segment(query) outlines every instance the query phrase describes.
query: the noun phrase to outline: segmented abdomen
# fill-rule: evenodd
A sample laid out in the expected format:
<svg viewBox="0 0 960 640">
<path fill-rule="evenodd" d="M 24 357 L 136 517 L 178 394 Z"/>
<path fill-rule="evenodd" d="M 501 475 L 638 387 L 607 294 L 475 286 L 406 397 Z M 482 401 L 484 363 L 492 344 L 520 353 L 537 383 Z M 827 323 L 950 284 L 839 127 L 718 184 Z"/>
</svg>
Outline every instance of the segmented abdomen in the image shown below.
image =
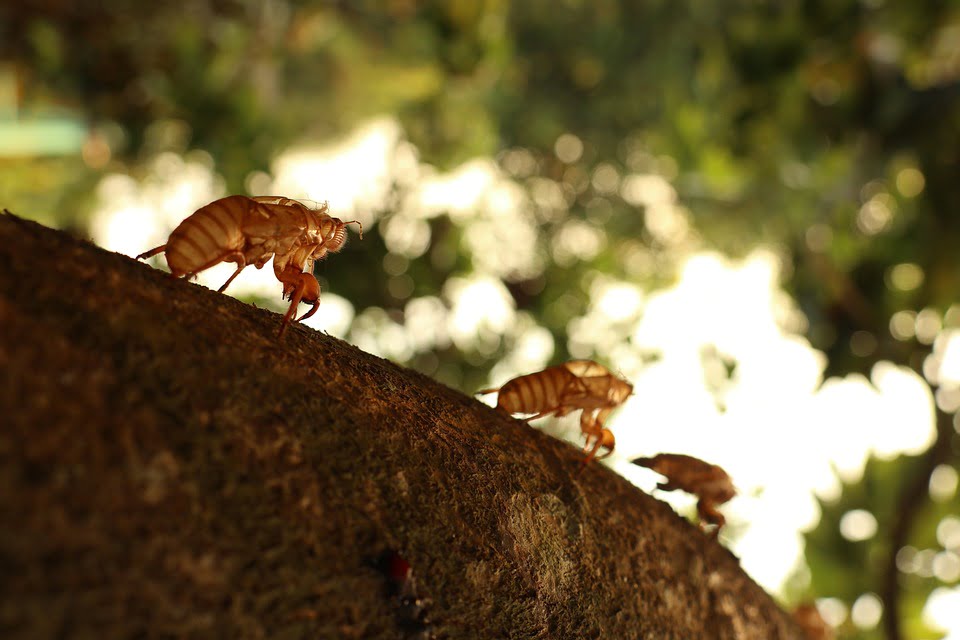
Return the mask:
<svg viewBox="0 0 960 640">
<path fill-rule="evenodd" d="M 539 372 L 518 377 L 508 382 L 500 388 L 498 396 L 498 406 L 512 413 L 538 413 L 551 410 L 559 407 L 563 396 L 573 377 L 571 373 L 561 366 L 554 366 Z"/>
<path fill-rule="evenodd" d="M 177 276 L 197 273 L 221 261 L 230 254 L 242 250 L 245 239 L 241 226 L 245 216 L 250 208 L 258 205 L 246 196 L 230 196 L 215 201 L 199 209 L 180 223 L 170 236 L 165 251 L 168 264 L 172 273 Z"/>
</svg>

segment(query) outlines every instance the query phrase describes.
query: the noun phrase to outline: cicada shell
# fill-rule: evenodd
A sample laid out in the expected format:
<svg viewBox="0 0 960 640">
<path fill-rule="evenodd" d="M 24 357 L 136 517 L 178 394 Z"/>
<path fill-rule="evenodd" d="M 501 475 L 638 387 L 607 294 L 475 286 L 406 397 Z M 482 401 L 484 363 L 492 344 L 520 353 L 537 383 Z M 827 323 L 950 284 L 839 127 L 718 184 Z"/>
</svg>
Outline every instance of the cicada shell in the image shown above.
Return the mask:
<svg viewBox="0 0 960 640">
<path fill-rule="evenodd" d="M 498 392 L 497 408 L 511 414 L 532 414 L 527 420 L 553 415 L 560 417 L 582 409 L 580 427 L 586 438 L 584 449 L 586 463 L 595 457 L 600 447 L 607 448 L 606 456 L 613 452 L 615 441 L 612 432 L 603 426 L 612 411 L 621 404 L 632 394 L 633 386 L 615 375 L 601 365 L 591 360 L 574 360 L 510 380 L 501 387 L 482 390 L 479 394 Z"/>
<path fill-rule="evenodd" d="M 279 335 L 283 334 L 301 301 L 312 304 L 312 308 L 296 321 L 302 321 L 315 313 L 319 305 L 320 287 L 312 272 L 314 262 L 327 254 L 341 250 L 346 242 L 346 225 L 357 224 L 362 238 L 362 227 L 358 221 L 343 221 L 328 215 L 326 204 L 315 210 L 296 200 L 279 196 L 250 197 L 234 195 L 211 202 L 184 219 L 171 234 L 167 242 L 136 257 L 142 259 L 164 252 L 171 273 L 176 277 L 190 277 L 221 262 L 231 262 L 237 265 L 236 270 L 218 290 L 222 293 L 245 267 L 252 264 L 259 269 L 272 258 L 276 277 L 283 284 L 283 296 L 291 302 L 283 320 Z"/>
<path fill-rule="evenodd" d="M 658 488 L 665 491 L 681 490 L 694 494 L 699 498 L 697 508 L 702 529 L 708 524 L 716 525 L 714 536 L 725 523 L 725 517 L 717 510 L 718 506 L 730 500 L 737 494 L 729 475 L 720 467 L 695 457 L 683 454 L 662 453 L 652 457 L 639 457 L 630 462 L 648 468 L 666 477 L 667 481 L 658 484 Z"/>
</svg>

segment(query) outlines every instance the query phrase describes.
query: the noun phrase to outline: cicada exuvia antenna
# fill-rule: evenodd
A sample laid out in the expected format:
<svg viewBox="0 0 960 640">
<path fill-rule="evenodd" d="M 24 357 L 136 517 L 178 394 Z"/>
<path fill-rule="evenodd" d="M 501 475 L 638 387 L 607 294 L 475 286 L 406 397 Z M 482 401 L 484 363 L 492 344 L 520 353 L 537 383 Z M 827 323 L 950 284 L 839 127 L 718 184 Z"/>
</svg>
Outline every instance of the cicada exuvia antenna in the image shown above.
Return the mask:
<svg viewBox="0 0 960 640">
<path fill-rule="evenodd" d="M 626 376 L 621 368 L 617 366 L 616 373 L 617 377 L 622 380 L 630 384 L 631 389 L 629 396 L 635 395 L 636 391 L 636 386 L 631 379 Z"/>
</svg>

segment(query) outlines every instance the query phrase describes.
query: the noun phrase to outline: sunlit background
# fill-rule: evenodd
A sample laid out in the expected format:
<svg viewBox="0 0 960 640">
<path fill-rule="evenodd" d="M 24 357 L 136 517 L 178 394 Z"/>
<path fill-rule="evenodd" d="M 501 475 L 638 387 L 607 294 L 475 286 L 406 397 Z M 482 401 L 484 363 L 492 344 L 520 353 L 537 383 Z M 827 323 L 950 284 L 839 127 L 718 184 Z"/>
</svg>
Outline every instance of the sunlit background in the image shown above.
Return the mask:
<svg viewBox="0 0 960 640">
<path fill-rule="evenodd" d="M 880 1 L 838 3 L 832 13 L 747 5 L 730 14 L 716 37 L 696 29 L 719 17 L 693 2 L 658 11 L 615 2 L 530 3 L 521 8 L 497 2 L 415 3 L 237 3 L 222 16 L 202 2 L 195 9 L 209 32 L 160 11 L 153 22 L 177 37 L 169 67 L 149 56 L 135 64 L 69 62 L 63 50 L 92 34 L 63 15 L 11 14 L 24 31 L 0 72 L 0 204 L 132 256 L 164 242 L 172 229 L 198 207 L 230 193 L 286 196 L 329 205 L 332 215 L 363 222 L 365 236 L 316 266 L 323 289 L 320 310 L 305 323 L 470 393 L 571 358 L 593 358 L 634 383 L 636 392 L 609 422 L 618 444 L 605 463 L 638 486 L 693 517 L 694 497 L 655 490 L 658 475 L 628 463 L 635 456 L 685 452 L 725 467 L 740 493 L 723 508 L 729 522 L 720 537 L 751 576 L 789 608 L 811 599 L 840 638 L 892 638 L 882 621 L 897 599 L 903 638 L 960 638 L 960 507 L 956 411 L 960 406 L 960 280 L 956 132 L 948 126 L 960 113 L 960 16 L 925 7 L 893 8 Z M 270 266 L 243 271 L 228 294 L 282 311 L 281 288 Z M 580 446 L 577 415 L 535 424 Z M 200 285 L 219 288 L 235 267 L 222 264 L 199 275 Z M 130 46 L 105 34 L 104 53 Z M 909 503 L 900 498 L 917 482 L 924 491 Z M 899 584 L 889 592 L 888 567 Z"/>
</svg>

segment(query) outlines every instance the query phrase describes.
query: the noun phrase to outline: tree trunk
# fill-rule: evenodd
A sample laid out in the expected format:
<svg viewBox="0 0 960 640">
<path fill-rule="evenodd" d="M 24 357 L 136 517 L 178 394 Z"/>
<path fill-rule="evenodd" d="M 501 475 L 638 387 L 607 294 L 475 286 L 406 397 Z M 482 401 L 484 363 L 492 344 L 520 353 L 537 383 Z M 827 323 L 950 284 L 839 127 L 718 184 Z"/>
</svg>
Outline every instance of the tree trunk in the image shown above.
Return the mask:
<svg viewBox="0 0 960 640">
<path fill-rule="evenodd" d="M 0 215 L 0 618 L 3 638 L 162 637 L 299 638 L 530 638 L 801 638 L 789 617 L 741 570 L 736 557 L 673 512 L 598 463 L 579 473 L 580 452 L 443 385 L 312 329 L 295 325 L 278 341 L 280 317 L 12 215 Z M 425 612 L 399 598 L 401 557 L 410 563 Z M 392 577 L 378 558 L 394 549 Z"/>
</svg>

